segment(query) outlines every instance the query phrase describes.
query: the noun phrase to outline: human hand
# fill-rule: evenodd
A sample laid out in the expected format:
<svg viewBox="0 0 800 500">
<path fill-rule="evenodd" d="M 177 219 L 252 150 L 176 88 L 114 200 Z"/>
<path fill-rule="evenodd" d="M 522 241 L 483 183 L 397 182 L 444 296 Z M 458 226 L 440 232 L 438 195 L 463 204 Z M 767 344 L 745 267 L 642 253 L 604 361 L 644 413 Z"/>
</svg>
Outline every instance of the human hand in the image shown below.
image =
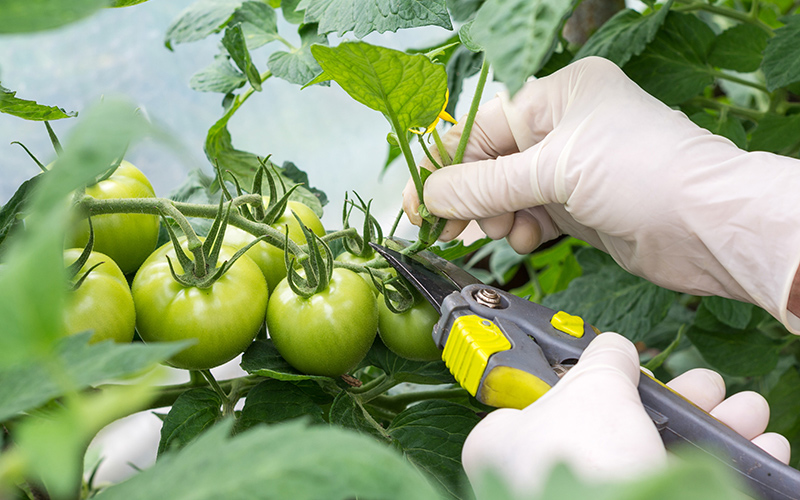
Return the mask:
<svg viewBox="0 0 800 500">
<path fill-rule="evenodd" d="M 555 464 L 565 462 L 584 480 L 596 482 L 631 479 L 666 464 L 667 454 L 655 426 L 642 405 L 637 389 L 640 372 L 638 354 L 630 341 L 615 333 L 604 333 L 596 338 L 584 352 L 579 361 L 554 387 L 538 400 L 523 410 L 499 409 L 491 413 L 475 427 L 466 440 L 462 453 L 463 466 L 471 481 L 476 484 L 487 469 L 493 469 L 518 493 L 538 492 Z M 679 376 L 667 385 L 784 463 L 788 463 L 790 456 L 789 443 L 782 435 L 764 432 L 769 419 L 769 408 L 765 398 L 753 392 L 742 392 L 725 399 L 725 385 L 718 373 L 698 368 Z"/>
<path fill-rule="evenodd" d="M 663 287 L 697 295 L 719 295 L 760 305 L 796 333 L 800 333 L 800 319 L 787 311 L 793 280 L 800 264 L 800 204 L 797 199 L 800 182 L 800 161 L 770 153 L 741 151 L 731 142 L 693 124 L 683 113 L 673 110 L 642 90 L 611 62 L 600 58 L 585 58 L 543 79 L 530 82 L 512 100 L 499 97 L 480 107 L 463 163 L 433 172 L 424 186 L 425 207 L 433 214 L 450 220 L 442 239 L 453 239 L 469 220 L 477 219 L 491 238 L 505 237 L 516 251 L 523 254 L 562 234 L 571 234 L 607 252 L 625 269 Z M 419 222 L 418 200 L 412 188 L 404 190 L 404 208 L 412 222 Z M 454 148 L 461 134 L 456 126 L 443 137 L 446 149 Z M 800 276 L 797 281 L 795 294 L 800 294 Z"/>
</svg>

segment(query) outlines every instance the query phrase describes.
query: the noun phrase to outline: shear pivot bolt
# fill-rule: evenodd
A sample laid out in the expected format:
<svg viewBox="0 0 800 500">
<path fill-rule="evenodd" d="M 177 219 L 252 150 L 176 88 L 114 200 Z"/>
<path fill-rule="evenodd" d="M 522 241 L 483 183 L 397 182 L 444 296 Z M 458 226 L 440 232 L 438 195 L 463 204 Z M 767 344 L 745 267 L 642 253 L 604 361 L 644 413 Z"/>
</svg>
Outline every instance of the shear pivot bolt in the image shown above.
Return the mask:
<svg viewBox="0 0 800 500">
<path fill-rule="evenodd" d="M 475 293 L 474 297 L 477 302 L 482 305 L 491 308 L 499 308 L 501 305 L 501 299 L 499 294 L 495 290 L 487 288 L 482 288 Z"/>
</svg>

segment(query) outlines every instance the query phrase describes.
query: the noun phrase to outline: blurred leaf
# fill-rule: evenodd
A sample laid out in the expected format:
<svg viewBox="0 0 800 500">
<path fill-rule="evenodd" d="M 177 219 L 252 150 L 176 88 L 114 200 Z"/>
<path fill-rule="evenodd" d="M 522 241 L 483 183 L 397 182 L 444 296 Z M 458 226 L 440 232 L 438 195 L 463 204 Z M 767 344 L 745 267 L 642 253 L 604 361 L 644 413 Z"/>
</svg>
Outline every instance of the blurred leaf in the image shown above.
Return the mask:
<svg viewBox="0 0 800 500">
<path fill-rule="evenodd" d="M 491 242 L 492 240 L 487 237 L 473 242 L 468 245 L 464 244 L 463 240 L 458 239 L 445 243 L 439 243 L 428 248 L 430 251 L 446 260 L 452 261 L 468 255 L 476 251 Z"/>
<path fill-rule="evenodd" d="M 767 431 L 781 434 L 788 439 L 793 449 L 797 449 L 800 444 L 800 374 L 797 367 L 793 366 L 782 375 L 777 385 L 768 392 L 767 397 L 770 409 L 770 421 Z M 800 463 L 800 456 L 794 456 L 791 465 L 797 467 Z"/>
<path fill-rule="evenodd" d="M 137 374 L 165 360 L 190 345 L 190 342 L 170 343 L 156 343 L 145 345 L 141 343 L 117 344 L 109 341 L 95 344 L 88 344 L 91 333 L 87 332 L 61 339 L 53 346 L 54 350 L 50 364 L 29 363 L 0 369 L 0 423 L 21 413 L 38 407 L 68 391 L 78 391 L 110 380 Z"/>
<path fill-rule="evenodd" d="M 437 26 L 450 30 L 452 26 L 445 4 L 445 0 L 301 0 L 297 8 L 305 11 L 304 23 L 319 23 L 318 33 L 338 32 L 340 36 L 351 30 L 356 38 L 361 38 L 374 31 L 381 33 L 388 31 L 394 32 L 402 28 L 410 28 L 424 26 Z"/>
<path fill-rule="evenodd" d="M 566 290 L 545 297 L 541 304 L 554 309 L 561 310 L 581 317 L 602 331 L 612 331 L 620 333 L 633 341 L 638 341 L 665 317 L 676 296 L 675 292 L 664 289 L 629 273 L 617 265 L 609 255 L 592 248 L 583 248 L 576 252 L 576 257 L 583 270 L 583 276 L 573 280 Z"/>
<path fill-rule="evenodd" d="M 701 299 L 701 305 L 718 320 L 726 325 L 736 329 L 745 329 L 750 325 L 757 307 L 755 305 L 721 297 L 713 296 L 708 296 Z"/>
<path fill-rule="evenodd" d="M 125 482 L 106 489 L 96 497 L 100 500 L 150 500 L 154 498 L 168 498 L 172 500 L 241 500 L 256 498 L 267 500 L 310 500 L 314 499 L 341 500 L 352 498 L 379 498 L 387 500 L 406 500 L 412 498 L 436 499 L 440 496 L 425 479 L 395 452 L 369 438 L 334 427 L 305 425 L 297 421 L 269 426 L 260 426 L 228 439 L 231 422 L 215 426 L 179 452 L 166 454 L 153 466 Z"/>
<path fill-rule="evenodd" d="M 223 54 L 219 54 L 214 57 L 214 62 L 202 70 L 194 74 L 190 80 L 190 86 L 193 90 L 201 92 L 216 92 L 227 94 L 241 87 L 247 82 L 247 78 L 232 65 L 231 65 L 229 56 Z"/>
<path fill-rule="evenodd" d="M 644 16 L 635 10 L 627 9 L 620 11 L 602 25 L 587 41 L 576 54 L 573 60 L 577 60 L 589 56 L 597 56 L 607 58 L 622 68 L 633 56 L 639 55 L 654 38 L 663 24 L 672 4 L 672 0 L 670 0 L 659 9 Z"/>
<path fill-rule="evenodd" d="M 461 464 L 461 451 L 466 437 L 480 419 L 472 410 L 458 404 L 442 400 L 427 400 L 414 405 L 398 414 L 393 420 L 388 430 L 388 434 L 397 441 L 407 457 L 415 466 L 429 474 L 439 482 L 452 498 L 463 498 L 472 495 Z"/>
<path fill-rule="evenodd" d="M 665 349 L 670 345 L 676 334 L 680 330 L 687 327 L 693 323 L 695 312 L 682 305 L 679 300 L 672 303 L 665 318 L 644 335 L 641 339 L 648 348 Z M 688 344 L 684 337 L 684 343 Z"/>
<path fill-rule="evenodd" d="M 24 181 L 8 201 L 0 210 L 0 254 L 1 256 L 5 248 L 4 243 L 10 232 L 22 223 L 20 218 L 25 212 L 30 201 L 31 194 L 34 187 L 41 179 L 40 174 L 28 180 Z"/>
<path fill-rule="evenodd" d="M 374 366 L 379 368 L 387 375 L 400 382 L 407 382 L 419 384 L 456 384 L 455 380 L 450 373 L 444 362 L 439 360 L 430 362 L 412 361 L 398 356 L 391 351 L 381 342 L 380 338 L 376 338 L 375 342 L 365 358 L 359 366 Z"/>
<path fill-rule="evenodd" d="M 474 52 L 464 46 L 459 46 L 451 57 L 446 66 L 447 74 L 447 82 L 449 93 L 449 99 L 445 110 L 451 115 L 455 114 L 455 110 L 461 94 L 464 80 L 478 73 L 482 65 L 483 59 L 483 54 Z"/>
<path fill-rule="evenodd" d="M 752 134 L 749 146 L 749 150 L 754 151 L 766 151 L 780 153 L 796 145 L 800 139 L 797 133 L 800 128 L 800 114 L 781 116 L 772 114 L 768 114 L 761 119 Z"/>
<path fill-rule="evenodd" d="M 800 45 L 800 14 L 795 14 L 782 19 L 786 25 L 776 30 L 775 35 L 767 43 L 761 68 L 766 78 L 767 87 L 769 91 L 800 81 L 800 60 L 797 56 L 797 49 Z"/>
<path fill-rule="evenodd" d="M 33 101 L 17 98 L 15 92 L 5 88 L 0 85 L 0 113 L 4 113 L 28 120 L 45 121 L 55 120 L 77 116 L 77 112 L 68 112 L 61 108 L 50 106 L 41 105 Z M 0 20 L 1 25 L 3 20 Z"/>
<path fill-rule="evenodd" d="M 241 24 L 226 27 L 225 33 L 222 39 L 222 43 L 236 65 L 246 77 L 251 86 L 258 91 L 262 90 L 260 73 L 252 62 L 250 54 L 248 50 Z"/>
<path fill-rule="evenodd" d="M 474 24 L 474 20 L 471 20 L 460 27 L 458 33 L 458 35 L 463 47 L 471 52 L 477 53 L 483 51 L 482 47 L 475 41 L 472 35 L 471 30 Z"/>
<path fill-rule="evenodd" d="M 715 80 L 705 60 L 714 38 L 714 33 L 704 22 L 694 15 L 675 12 L 669 12 L 663 25 L 655 37 L 641 54 L 632 58 L 622 69 L 645 90 L 669 105 L 678 104 L 698 94 Z"/>
<path fill-rule="evenodd" d="M 520 89 L 527 78 L 539 71 L 548 58 L 558 40 L 557 36 L 566 19 L 572 11 L 573 4 L 572 0 L 487 0 L 476 14 L 474 23 L 470 29 L 471 39 L 484 49 L 487 59 L 491 64 L 496 78 L 505 83 L 512 95 Z"/>
<path fill-rule="evenodd" d="M 145 2 L 149 0 L 114 0 L 113 5 L 110 6 L 114 8 L 126 7 L 140 4 Z"/>
<path fill-rule="evenodd" d="M 284 19 L 288 22 L 294 24 L 301 24 L 304 22 L 305 14 L 304 10 L 296 10 L 301 0 L 283 0 L 280 6 Z"/>
<path fill-rule="evenodd" d="M 242 4 L 242 0 L 199 0 L 183 10 L 167 29 L 165 36 L 165 44 L 168 49 L 173 50 L 173 44 L 186 43 L 201 40 L 212 34 L 220 31 L 227 23 L 238 7 Z"/>
<path fill-rule="evenodd" d="M 769 36 L 762 28 L 749 24 L 738 24 L 726 30 L 716 37 L 709 53 L 708 62 L 714 66 L 744 73 L 756 71 L 761 64 Z"/>
<path fill-rule="evenodd" d="M 447 0 L 447 6 L 453 19 L 458 22 L 463 22 L 469 20 L 487 0 Z"/>
<path fill-rule="evenodd" d="M 273 8 L 262 2 L 258 1 L 246 1 L 234 12 L 229 22 L 229 26 L 237 23 L 241 23 L 248 50 L 253 50 L 266 44 L 279 39 L 277 24 L 277 16 Z"/>
<path fill-rule="evenodd" d="M 729 115 L 724 118 L 715 116 L 705 111 L 701 111 L 690 116 L 691 121 L 715 134 L 720 135 L 729 139 L 739 148 L 744 149 L 747 147 L 747 134 L 740 120 L 735 117 Z"/>
<path fill-rule="evenodd" d="M 100 9 L 110 5 L 111 0 L 71 0 L 67 2 L 60 0 L 0 0 L 0 33 L 20 33 L 33 32 L 52 29 L 69 24 L 89 16 Z"/>
<path fill-rule="evenodd" d="M 359 399 L 347 391 L 342 391 L 335 399 L 330 409 L 329 418 L 330 423 L 348 429 L 373 437 L 384 443 L 390 439 L 386 432 L 369 414 L 359 401 Z"/>
<path fill-rule="evenodd" d="M 573 59 L 574 55 L 567 49 L 561 49 L 563 50 L 551 54 L 547 61 L 535 75 L 538 78 L 542 78 L 551 74 L 567 66 Z"/>
<path fill-rule="evenodd" d="M 687 335 L 704 359 L 716 370 L 732 376 L 753 376 L 764 375 L 776 367 L 779 358 L 781 343 L 766 336 L 756 329 L 754 324 L 759 318 L 751 319 L 745 329 L 735 329 L 718 320 L 702 301 L 696 313 L 694 324 L 687 331 Z M 739 319 L 729 320 L 736 323 Z"/>
<path fill-rule="evenodd" d="M 300 184 L 303 188 L 295 190 L 295 194 L 299 191 L 313 194 L 312 199 L 307 199 L 309 196 L 304 196 L 298 199 L 314 210 L 314 211 L 320 218 L 322 215 L 322 209 L 328 202 L 327 195 L 322 191 L 310 185 L 307 173 L 299 168 L 293 163 L 287 161 L 280 167 L 280 171 L 283 176 L 294 184 Z"/>
<path fill-rule="evenodd" d="M 239 433 L 259 424 L 274 424 L 286 420 L 305 417 L 312 423 L 324 423 L 323 410 L 302 390 L 290 382 L 272 379 L 268 379 L 261 382 L 250 390 L 246 397 L 245 404 L 235 425 L 235 432 Z"/>
<path fill-rule="evenodd" d="M 334 47 L 315 45 L 311 47 L 312 53 L 325 72 L 313 82 L 334 80 L 355 100 L 383 114 L 391 124 L 395 133 L 403 133 L 410 128 L 424 128 L 433 123 L 444 106 L 447 82 L 444 66 L 431 62 L 424 54 L 409 55 L 402 52 L 359 42 L 346 42 Z"/>
<path fill-rule="evenodd" d="M 223 417 L 220 409 L 222 401 L 219 395 L 211 389 L 206 387 L 199 387 L 188 390 L 180 395 L 173 404 L 163 422 L 160 440 L 157 452 L 159 456 L 165 452 L 175 450 L 183 447 Z"/>
<path fill-rule="evenodd" d="M 659 368 L 664 362 L 677 348 L 681 342 L 683 335 L 683 328 L 678 330 L 676 335 L 672 342 L 662 351 L 648 361 L 643 367 L 653 372 Z"/>
<path fill-rule="evenodd" d="M 530 262 L 534 269 L 538 271 L 536 277 L 544 295 L 549 295 L 564 290 L 572 280 L 582 275 L 583 271 L 573 253 L 576 247 L 587 246 L 582 242 L 574 238 L 568 238 L 547 249 L 533 253 L 530 257 Z"/>
<path fill-rule="evenodd" d="M 280 355 L 271 340 L 267 339 L 265 340 L 257 340 L 253 342 L 243 355 L 242 360 L 240 365 L 242 369 L 251 374 L 259 375 L 285 381 L 300 380 L 332 380 L 328 377 L 313 375 L 306 375 L 299 372 L 289 365 Z"/>
<path fill-rule="evenodd" d="M 312 44 L 320 44 L 327 45 L 328 41 L 326 35 L 317 35 L 315 24 L 303 24 L 298 29 L 301 39 L 301 46 L 288 51 L 276 51 L 271 54 L 267 63 L 269 68 L 275 76 L 295 84 L 304 85 L 323 71 L 311 53 L 310 48 Z M 329 85 L 329 82 L 320 82 L 324 85 Z"/>
</svg>

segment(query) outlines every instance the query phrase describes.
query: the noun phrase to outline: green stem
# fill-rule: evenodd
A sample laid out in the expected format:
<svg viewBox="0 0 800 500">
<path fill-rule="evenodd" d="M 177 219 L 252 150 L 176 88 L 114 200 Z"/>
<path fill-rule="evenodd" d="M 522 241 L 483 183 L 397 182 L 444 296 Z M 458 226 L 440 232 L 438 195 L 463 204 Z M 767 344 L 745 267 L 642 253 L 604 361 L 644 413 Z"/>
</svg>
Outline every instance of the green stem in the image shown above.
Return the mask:
<svg viewBox="0 0 800 500">
<path fill-rule="evenodd" d="M 432 132 L 432 135 L 436 144 L 443 166 L 448 166 L 452 164 L 452 159 L 449 154 L 449 153 L 444 145 L 442 140 L 437 130 L 434 128 Z"/>
<path fill-rule="evenodd" d="M 360 394 L 365 392 L 379 385 L 384 382 L 387 378 L 387 374 L 381 374 L 374 379 L 370 381 L 365 383 L 359 387 L 355 387 L 348 390 L 354 394 Z"/>
<path fill-rule="evenodd" d="M 371 401 L 371 404 L 397 412 L 401 411 L 411 404 L 421 401 L 433 399 L 457 399 L 469 397 L 469 393 L 465 389 L 458 387 L 459 388 L 440 389 L 427 391 L 411 392 L 390 396 L 378 396 Z"/>
<path fill-rule="evenodd" d="M 458 164 L 462 162 L 464 154 L 480 103 L 485 85 L 488 76 L 490 65 L 486 57 L 484 57 L 479 78 L 477 85 L 464 126 L 460 140 L 453 158 L 453 163 Z"/>
<path fill-rule="evenodd" d="M 671 10 L 682 12 L 701 10 L 749 24 L 753 25 L 767 32 L 770 36 L 774 35 L 773 29 L 765 23 L 748 13 L 743 12 L 718 5 L 713 5 L 702 2 L 691 2 L 693 3 L 683 2 L 687 4 L 679 7 L 675 7 Z"/>
<path fill-rule="evenodd" d="M 222 401 L 222 412 L 224 417 L 233 415 L 234 408 L 234 404 L 228 394 L 222 388 L 211 373 L 210 370 L 200 370 L 201 374 L 205 377 L 211 387 L 220 397 Z"/>
<path fill-rule="evenodd" d="M 356 228 L 352 227 L 348 227 L 350 228 L 330 232 L 319 238 L 324 242 L 328 243 L 335 240 L 343 238 L 348 237 L 358 236 L 358 232 Z"/>
<path fill-rule="evenodd" d="M 377 383 L 373 383 L 373 381 L 361 387 L 358 393 L 362 402 L 366 403 L 381 395 L 399 383 L 390 376 L 384 376 L 376 378 L 381 380 Z"/>
<path fill-rule="evenodd" d="M 433 157 L 430 152 L 425 143 L 424 139 L 421 135 L 419 138 L 419 142 L 426 156 L 434 168 L 438 170 L 441 166 Z"/>
<path fill-rule="evenodd" d="M 402 217 L 405 211 L 401 208 L 398 212 L 397 216 L 395 218 L 392 226 L 390 231 L 388 235 L 388 239 L 394 237 L 394 235 Z"/>
<path fill-rule="evenodd" d="M 737 77 L 720 71 L 714 70 L 709 70 L 708 74 L 718 79 L 722 79 L 758 90 L 767 94 L 770 93 L 766 86 Z"/>
<path fill-rule="evenodd" d="M 721 111 L 725 108 L 728 113 L 740 116 L 750 120 L 757 121 L 762 120 L 765 114 L 751 109 L 727 104 L 713 99 L 697 96 L 686 102 L 688 104 Z"/>
</svg>

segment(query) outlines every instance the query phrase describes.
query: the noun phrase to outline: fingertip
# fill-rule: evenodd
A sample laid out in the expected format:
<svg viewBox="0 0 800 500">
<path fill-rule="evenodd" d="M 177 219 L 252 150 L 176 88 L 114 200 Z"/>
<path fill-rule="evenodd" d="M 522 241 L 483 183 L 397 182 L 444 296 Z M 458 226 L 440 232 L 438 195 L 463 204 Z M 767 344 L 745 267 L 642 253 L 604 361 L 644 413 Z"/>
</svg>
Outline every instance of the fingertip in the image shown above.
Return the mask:
<svg viewBox="0 0 800 500">
<path fill-rule="evenodd" d="M 783 463 L 788 465 L 791 458 L 791 446 L 787 438 L 780 434 L 776 433 L 764 433 L 752 439 L 751 442 Z"/>
<path fill-rule="evenodd" d="M 492 217 L 478 220 L 478 223 L 482 231 L 489 237 L 494 240 L 502 238 L 509 234 L 514 223 L 514 213 L 507 213 Z"/>
<path fill-rule="evenodd" d="M 527 211 L 519 211 L 514 214 L 514 218 L 512 226 L 506 238 L 509 244 L 518 254 L 523 255 L 530 253 L 538 247 L 542 241 L 542 229 L 537 219 Z"/>
<path fill-rule="evenodd" d="M 626 378 L 635 385 L 639 381 L 640 368 L 638 352 L 632 342 L 620 334 L 613 332 L 606 332 L 597 336 L 583 352 L 576 366 L 566 374 L 564 378 L 575 376 L 587 370 L 606 369 L 624 374 Z"/>
<path fill-rule="evenodd" d="M 764 397 L 754 391 L 746 391 L 735 394 L 726 399 L 708 413 L 733 429 L 747 439 L 753 439 L 764 432 L 769 422 L 769 405 Z"/>
<path fill-rule="evenodd" d="M 461 234 L 468 225 L 469 221 L 455 220 L 448 220 L 446 223 L 444 228 L 439 236 L 438 240 L 443 242 L 447 242 L 452 240 Z"/>
<path fill-rule="evenodd" d="M 719 373 L 712 370 L 701 368 L 697 368 L 688 371 L 669 381 L 666 385 L 708 413 L 723 401 L 726 393 L 726 389 L 724 380 Z"/>
</svg>

